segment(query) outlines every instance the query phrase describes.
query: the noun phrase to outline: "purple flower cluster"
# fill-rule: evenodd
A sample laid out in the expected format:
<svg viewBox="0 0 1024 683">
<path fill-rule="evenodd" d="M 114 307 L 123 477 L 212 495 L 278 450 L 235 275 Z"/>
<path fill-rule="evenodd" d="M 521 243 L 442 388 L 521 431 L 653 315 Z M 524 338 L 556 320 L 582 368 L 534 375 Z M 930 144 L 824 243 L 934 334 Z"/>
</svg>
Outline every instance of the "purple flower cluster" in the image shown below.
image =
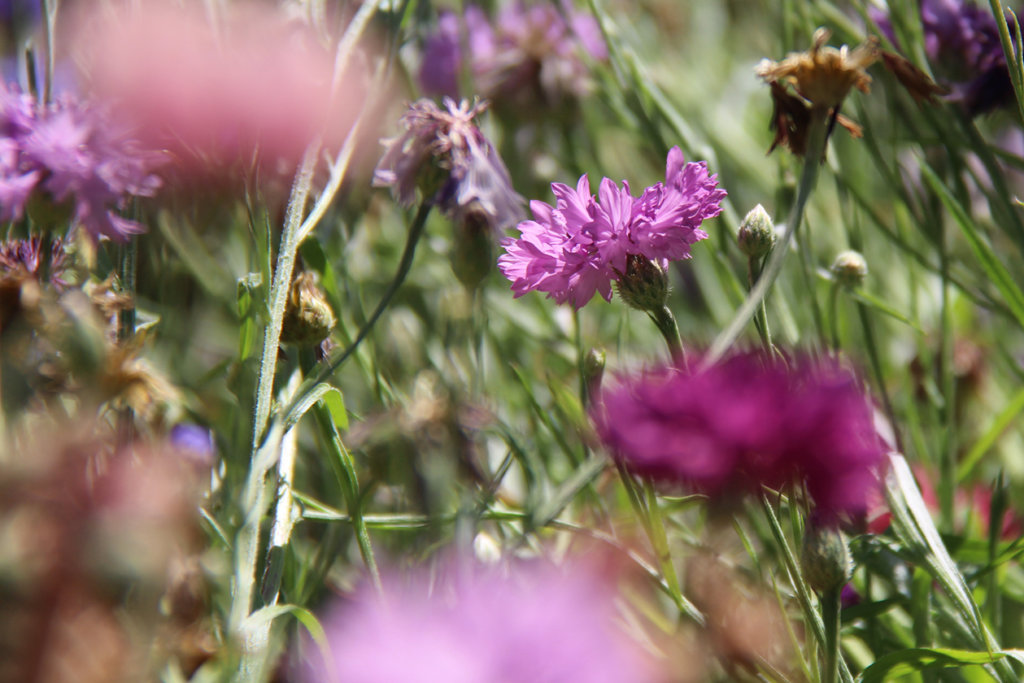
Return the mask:
<svg viewBox="0 0 1024 683">
<path fill-rule="evenodd" d="M 394 138 L 385 141 L 386 149 L 374 173 L 374 186 L 391 187 L 398 202 L 406 207 L 415 204 L 417 188 L 423 193 L 424 200 L 435 204 L 454 221 L 459 223 L 471 216 L 486 223 L 495 230 L 502 230 L 515 224 L 522 216 L 522 197 L 514 191 L 508 171 L 494 147 L 472 120 L 486 108 L 483 104 L 471 104 L 464 100 L 457 105 L 451 98 L 444 98 L 444 111 L 429 99 L 421 99 L 411 104 L 399 123 L 406 130 Z"/>
<path fill-rule="evenodd" d="M 962 102 L 971 115 L 988 112 L 1011 100 L 1013 96 L 1007 65 L 999 36 L 999 28 L 989 8 L 962 0 L 920 0 L 921 20 L 927 54 L 939 73 L 953 85 L 951 98 Z M 872 8 L 871 16 L 891 41 L 896 42 L 890 20 L 884 11 Z"/>
<path fill-rule="evenodd" d="M 538 200 L 530 202 L 534 218 L 519 224 L 520 237 L 505 239 L 502 243 L 506 251 L 499 259 L 499 268 L 511 282 L 516 298 L 530 291 L 545 292 L 559 303 L 570 302 L 578 310 L 598 292 L 607 300 L 611 299 L 611 283 L 626 272 L 628 256 L 643 256 L 665 267 L 668 261 L 690 258 L 690 245 L 708 236 L 700 227 L 703 220 L 719 215 L 725 191 L 717 187 L 717 175 L 709 175 L 705 162 L 686 163 L 679 148 L 675 147 L 668 153 L 665 181 L 645 189 L 639 197 L 633 197 L 626 181 L 619 186 L 607 177 L 601 181 L 597 198 L 592 195 L 588 176 L 581 176 L 575 190 L 564 184 L 554 182 L 551 187 L 557 199 L 554 207 Z"/>
<path fill-rule="evenodd" d="M 509 102 L 526 106 L 540 104 L 552 106 L 568 98 L 578 98 L 588 94 L 592 86 L 582 55 L 587 54 L 595 60 L 607 59 L 607 50 L 597 22 L 592 16 L 576 11 L 569 2 L 563 1 L 560 8 L 550 4 L 525 5 L 519 2 L 505 6 L 492 24 L 483 10 L 474 5 L 468 5 L 463 13 L 464 25 L 454 12 L 442 12 L 439 17 L 437 33 L 426 42 L 419 79 L 425 94 L 457 96 L 459 76 L 464 64 L 463 45 L 467 48 L 474 81 L 481 94 L 498 102 Z"/>
<path fill-rule="evenodd" d="M 0 86 L 0 221 L 19 220 L 24 214 L 26 205 L 34 194 L 44 195 L 54 205 L 68 203 L 72 210 L 74 223 L 83 227 L 95 238 L 103 236 L 122 241 L 129 235 L 144 231 L 142 226 L 119 215 L 117 211 L 124 208 L 129 196 L 152 196 L 160 186 L 160 179 L 152 172 L 162 161 L 160 154 L 142 149 L 129 135 L 125 128 L 112 120 L 107 111 L 65 98 L 49 106 L 40 105 L 29 95 Z"/>
<path fill-rule="evenodd" d="M 708 368 L 690 373 L 673 368 L 648 373 L 605 392 L 593 415 L 600 437 L 632 469 L 664 480 L 683 483 L 714 498 L 759 490 L 762 485 L 780 489 L 803 482 L 814 503 L 818 516 L 833 520 L 839 513 L 863 514 L 877 482 L 877 471 L 885 453 L 873 425 L 873 411 L 852 373 L 837 366 L 799 358 L 787 366 L 754 353 L 736 354 Z"/>
<path fill-rule="evenodd" d="M 479 683 L 483 681 L 498 683 L 621 683 L 658 680 L 649 662 L 615 625 L 614 593 L 602 581 L 580 566 L 567 575 L 552 568 L 522 568 L 506 578 L 494 572 L 465 572 L 450 586 L 428 586 L 423 576 L 404 588 L 389 586 L 383 599 L 365 592 L 351 604 L 340 607 L 324 621 L 332 662 L 306 663 L 304 680 L 310 683 Z"/>
</svg>

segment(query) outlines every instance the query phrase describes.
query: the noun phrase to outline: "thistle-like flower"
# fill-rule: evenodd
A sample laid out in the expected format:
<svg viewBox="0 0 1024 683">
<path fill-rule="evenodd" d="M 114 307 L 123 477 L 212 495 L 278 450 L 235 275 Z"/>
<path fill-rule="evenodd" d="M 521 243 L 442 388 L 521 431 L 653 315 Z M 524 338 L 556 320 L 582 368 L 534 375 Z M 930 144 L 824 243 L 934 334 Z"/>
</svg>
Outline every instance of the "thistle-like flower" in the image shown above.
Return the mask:
<svg viewBox="0 0 1024 683">
<path fill-rule="evenodd" d="M 44 108 L 29 96 L 0 86 L 0 220 L 16 220 L 21 218 L 30 199 L 36 197 L 50 207 L 67 202 L 71 208 L 72 222 L 85 228 L 95 240 L 102 236 L 123 242 L 130 235 L 144 231 L 143 226 L 120 215 L 130 196 L 153 196 L 162 183 L 154 171 L 164 160 L 160 154 L 143 149 L 132 137 L 128 129 L 114 120 L 107 110 L 67 98 Z"/>
<path fill-rule="evenodd" d="M 508 170 L 492 144 L 472 120 L 486 108 L 486 103 L 457 102 L 445 97 L 443 110 L 430 100 L 421 99 L 411 105 L 400 121 L 405 132 L 384 142 L 386 149 L 374 173 L 374 186 L 391 188 L 398 202 L 406 207 L 415 204 L 418 189 L 424 202 L 435 204 L 454 221 L 464 220 L 469 213 L 478 222 L 482 216 L 493 230 L 502 230 L 515 224 L 522 216 L 522 197 L 513 190 Z"/>
</svg>

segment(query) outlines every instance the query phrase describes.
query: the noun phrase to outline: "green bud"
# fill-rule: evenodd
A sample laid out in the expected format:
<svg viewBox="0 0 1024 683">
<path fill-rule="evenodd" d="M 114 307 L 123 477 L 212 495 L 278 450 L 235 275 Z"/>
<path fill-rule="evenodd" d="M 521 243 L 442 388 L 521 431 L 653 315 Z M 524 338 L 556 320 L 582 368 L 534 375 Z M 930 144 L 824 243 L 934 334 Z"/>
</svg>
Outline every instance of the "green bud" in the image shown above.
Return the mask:
<svg viewBox="0 0 1024 683">
<path fill-rule="evenodd" d="M 831 271 L 837 282 L 847 288 L 855 288 L 862 284 L 868 272 L 868 268 L 865 258 L 859 252 L 848 250 L 840 253 L 836 258 L 831 267 Z"/>
<path fill-rule="evenodd" d="M 583 367 L 584 381 L 589 393 L 593 395 L 598 392 L 602 381 L 606 363 L 606 355 L 603 350 L 591 348 L 584 359 Z"/>
<path fill-rule="evenodd" d="M 741 251 L 750 258 L 759 258 L 770 252 L 774 246 L 776 239 L 775 228 L 771 218 L 761 204 L 757 204 L 746 216 L 740 224 L 737 241 Z"/>
<path fill-rule="evenodd" d="M 477 289 L 492 269 L 495 260 L 493 231 L 487 213 L 474 205 L 452 217 L 454 230 L 452 251 L 450 256 L 452 269 L 460 282 L 469 290 Z"/>
<path fill-rule="evenodd" d="M 324 293 L 317 284 L 313 273 L 306 271 L 298 274 L 293 280 L 282 324 L 281 341 L 302 346 L 314 346 L 328 337 L 337 322 Z"/>
<path fill-rule="evenodd" d="M 805 530 L 801 551 L 801 568 L 806 582 L 820 594 L 833 590 L 838 590 L 849 580 L 851 573 L 851 560 L 846 541 L 839 529 L 831 526 L 812 524 Z"/>
<path fill-rule="evenodd" d="M 626 304 L 641 311 L 655 311 L 664 305 L 667 298 L 669 287 L 667 273 L 660 265 L 643 256 L 631 254 L 627 256 L 627 264 L 625 273 L 620 273 L 615 285 L 619 295 Z"/>
</svg>

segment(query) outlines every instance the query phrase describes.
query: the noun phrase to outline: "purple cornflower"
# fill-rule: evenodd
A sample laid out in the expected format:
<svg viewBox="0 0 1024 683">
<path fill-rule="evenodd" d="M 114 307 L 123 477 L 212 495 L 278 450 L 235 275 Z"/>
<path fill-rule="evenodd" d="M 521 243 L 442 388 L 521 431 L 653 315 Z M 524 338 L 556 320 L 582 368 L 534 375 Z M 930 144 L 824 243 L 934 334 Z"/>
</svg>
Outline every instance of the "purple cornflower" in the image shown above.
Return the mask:
<svg viewBox="0 0 1024 683">
<path fill-rule="evenodd" d="M 522 218 L 522 197 L 514 191 L 508 171 L 494 147 L 472 120 L 487 107 L 484 103 L 471 104 L 464 100 L 457 105 L 451 98 L 444 98 L 444 111 L 431 100 L 421 99 L 411 105 L 400 121 L 405 132 L 384 142 L 387 147 L 374 173 L 374 185 L 391 187 L 398 202 L 405 206 L 412 206 L 416 200 L 416 189 L 420 190 L 425 201 L 436 204 L 446 215 L 458 222 L 472 215 L 475 220 L 484 220 L 493 230 L 502 230 L 513 225 Z"/>
<path fill-rule="evenodd" d="M 782 490 L 793 483 L 805 485 L 819 515 L 828 521 L 843 512 L 853 515 L 866 511 L 870 494 L 877 485 L 876 470 L 885 454 L 873 426 L 873 411 L 852 373 L 835 365 L 796 359 L 788 367 L 754 352 L 731 356 L 706 369 L 689 372 L 670 367 L 623 381 L 618 387 L 605 392 L 593 415 L 599 435 L 612 452 L 632 469 L 667 481 L 682 483 L 715 498 L 759 490 L 762 485 Z"/>
<path fill-rule="evenodd" d="M 574 567 L 570 573 L 551 568 L 518 567 L 507 577 L 492 571 L 467 568 L 453 582 L 430 586 L 422 575 L 403 587 L 388 585 L 383 599 L 364 590 L 349 604 L 338 607 L 324 622 L 332 662 L 305 663 L 304 679 L 308 683 L 479 683 L 483 681 L 498 683 L 618 683 L 658 680 L 649 662 L 615 625 L 614 590 L 583 567 Z"/>
<path fill-rule="evenodd" d="M 506 238 L 502 243 L 507 252 L 499 258 L 499 267 L 512 284 L 516 298 L 530 291 L 545 292 L 559 303 L 570 302 L 578 310 L 598 292 L 607 300 L 611 299 L 611 283 L 625 274 L 629 256 L 643 256 L 664 268 L 669 261 L 690 258 L 690 245 L 708 236 L 700 227 L 704 219 L 717 216 L 726 191 L 717 188 L 717 175 L 708 175 L 706 163 L 686 163 L 678 146 L 668 153 L 665 181 L 648 188 L 638 197 L 633 197 L 626 181 L 620 187 L 606 177 L 601 181 L 597 199 L 591 194 L 589 178 L 585 175 L 580 178 L 575 190 L 561 183 L 553 183 L 551 187 L 557 199 L 554 207 L 537 200 L 530 202 L 534 219 L 519 223 L 519 238 Z"/>
<path fill-rule="evenodd" d="M 543 3 L 529 5 L 519 2 L 503 7 L 493 24 L 479 7 L 468 5 L 463 13 L 464 25 L 453 12 L 442 12 L 438 20 L 438 32 L 426 42 L 419 78 L 423 92 L 457 97 L 459 75 L 467 58 L 463 54 L 463 44 L 468 52 L 468 59 L 476 86 L 483 95 L 501 104 L 509 103 L 522 108 L 541 106 L 552 107 L 566 100 L 583 97 L 593 89 L 588 69 L 582 58 L 583 53 L 596 60 L 607 59 L 607 51 L 599 26 L 592 16 L 576 11 L 570 2 L 562 1 L 559 6 Z"/>
<path fill-rule="evenodd" d="M 926 51 L 935 68 L 952 86 L 952 99 L 962 102 L 971 115 L 986 113 L 1012 100 L 1013 95 L 1007 66 L 999 35 L 999 28 L 994 17 L 989 9 L 964 0 L 920 0 L 920 11 Z M 890 40 L 896 43 L 890 19 L 884 11 L 874 8 L 869 13 Z"/>
<path fill-rule="evenodd" d="M 72 208 L 74 223 L 83 227 L 95 238 L 103 236 L 123 242 L 128 235 L 144 231 L 142 226 L 119 215 L 116 211 L 124 209 L 130 196 L 152 196 L 161 184 L 153 170 L 163 161 L 159 154 L 143 150 L 105 110 L 69 99 L 63 99 L 47 107 L 38 106 L 30 96 L 0 87 L 0 220 L 16 220 L 22 217 L 26 203 L 34 192 L 45 192 L 54 204 L 68 202 Z"/>
</svg>

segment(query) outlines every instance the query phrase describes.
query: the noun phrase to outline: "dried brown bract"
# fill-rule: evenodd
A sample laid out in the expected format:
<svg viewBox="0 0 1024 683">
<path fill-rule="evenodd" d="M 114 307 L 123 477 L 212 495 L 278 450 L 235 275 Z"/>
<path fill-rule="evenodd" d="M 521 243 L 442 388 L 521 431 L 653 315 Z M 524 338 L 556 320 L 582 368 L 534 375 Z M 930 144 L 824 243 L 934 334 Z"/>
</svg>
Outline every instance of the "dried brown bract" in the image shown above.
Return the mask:
<svg viewBox="0 0 1024 683">
<path fill-rule="evenodd" d="M 949 89 L 935 83 L 931 77 L 908 60 L 896 53 L 882 50 L 881 57 L 885 66 L 907 90 L 919 105 L 923 102 L 934 103 L 936 96 L 949 94 Z"/>
</svg>

